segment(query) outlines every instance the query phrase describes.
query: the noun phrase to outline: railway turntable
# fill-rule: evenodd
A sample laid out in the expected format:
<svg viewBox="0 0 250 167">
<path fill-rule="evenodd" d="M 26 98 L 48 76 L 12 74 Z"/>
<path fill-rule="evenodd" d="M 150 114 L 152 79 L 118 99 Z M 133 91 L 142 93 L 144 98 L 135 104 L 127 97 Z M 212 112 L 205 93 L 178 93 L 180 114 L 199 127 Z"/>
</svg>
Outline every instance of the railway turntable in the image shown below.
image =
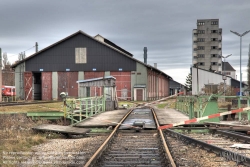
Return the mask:
<svg viewBox="0 0 250 167">
<path fill-rule="evenodd" d="M 91 131 L 90 129 L 83 128 L 79 128 L 68 126 L 53 125 L 49 124 L 42 124 L 44 125 L 40 125 L 32 128 L 34 130 L 41 131 L 45 131 L 58 132 L 62 134 L 71 135 L 83 135 Z"/>
<path fill-rule="evenodd" d="M 118 110 L 108 111 L 97 114 L 74 125 L 76 127 L 86 128 L 99 127 L 103 127 L 116 126 L 120 121 L 128 112 L 129 111 L 122 109 L 124 110 Z"/>
</svg>

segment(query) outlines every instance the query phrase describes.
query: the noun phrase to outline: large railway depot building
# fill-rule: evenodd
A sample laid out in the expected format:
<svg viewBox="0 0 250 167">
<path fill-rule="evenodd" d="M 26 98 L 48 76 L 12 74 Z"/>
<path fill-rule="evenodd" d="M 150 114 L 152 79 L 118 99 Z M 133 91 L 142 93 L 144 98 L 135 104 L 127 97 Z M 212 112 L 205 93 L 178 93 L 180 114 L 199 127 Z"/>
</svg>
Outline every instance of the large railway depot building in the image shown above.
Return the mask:
<svg viewBox="0 0 250 167">
<path fill-rule="evenodd" d="M 134 58 L 132 54 L 126 51 L 100 35 L 93 37 L 81 31 L 75 33 L 39 51 L 23 60 L 18 62 L 11 67 L 15 69 L 15 84 L 17 97 L 26 100 L 55 100 L 60 99 L 60 92 L 67 92 L 69 97 L 83 97 L 98 96 L 102 94 L 101 87 L 90 88 L 86 87 L 86 91 L 83 93 L 79 93 L 77 81 L 82 80 L 111 76 L 115 78 L 116 88 L 118 99 L 141 101 L 158 99 L 169 95 L 169 81 L 171 77 L 158 69 L 140 61 Z"/>
</svg>

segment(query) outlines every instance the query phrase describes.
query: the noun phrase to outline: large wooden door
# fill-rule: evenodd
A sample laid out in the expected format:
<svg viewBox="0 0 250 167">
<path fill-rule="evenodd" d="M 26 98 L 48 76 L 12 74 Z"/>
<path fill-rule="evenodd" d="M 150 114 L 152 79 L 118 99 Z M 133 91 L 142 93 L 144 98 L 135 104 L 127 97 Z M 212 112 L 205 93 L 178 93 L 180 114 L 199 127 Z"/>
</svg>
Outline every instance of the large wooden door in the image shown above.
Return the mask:
<svg viewBox="0 0 250 167">
<path fill-rule="evenodd" d="M 127 99 L 131 100 L 131 72 L 110 72 L 110 75 L 116 78 L 116 86 L 118 100 L 119 99 L 127 100 Z"/>
<path fill-rule="evenodd" d="M 27 100 L 32 100 L 32 93 L 33 95 L 32 86 L 33 81 L 32 76 L 32 72 L 24 72 L 24 96 L 25 94 L 24 99 Z"/>
<path fill-rule="evenodd" d="M 42 82 L 42 100 L 52 100 L 52 72 L 42 72 L 41 78 Z"/>
<path fill-rule="evenodd" d="M 78 79 L 78 72 L 57 72 L 58 74 L 58 95 L 59 99 L 61 99 L 60 97 L 60 93 L 63 92 L 67 92 L 68 94 L 68 96 L 74 97 L 78 97 L 78 84 L 76 82 Z"/>
<path fill-rule="evenodd" d="M 137 89 L 136 92 L 136 100 L 139 101 L 143 101 L 143 90 L 141 89 Z"/>
</svg>

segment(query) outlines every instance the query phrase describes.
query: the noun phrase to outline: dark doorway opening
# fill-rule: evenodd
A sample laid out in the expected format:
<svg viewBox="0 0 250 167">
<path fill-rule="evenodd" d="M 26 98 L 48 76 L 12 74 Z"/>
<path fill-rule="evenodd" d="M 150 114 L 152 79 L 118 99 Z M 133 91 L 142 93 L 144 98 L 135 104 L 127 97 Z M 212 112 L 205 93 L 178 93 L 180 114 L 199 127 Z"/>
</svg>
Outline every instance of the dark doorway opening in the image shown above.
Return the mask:
<svg viewBox="0 0 250 167">
<path fill-rule="evenodd" d="M 37 73 L 33 73 L 34 88 L 34 92 L 33 90 L 34 96 L 33 94 L 34 100 L 42 100 L 41 81 L 41 72 L 35 72 Z"/>
</svg>

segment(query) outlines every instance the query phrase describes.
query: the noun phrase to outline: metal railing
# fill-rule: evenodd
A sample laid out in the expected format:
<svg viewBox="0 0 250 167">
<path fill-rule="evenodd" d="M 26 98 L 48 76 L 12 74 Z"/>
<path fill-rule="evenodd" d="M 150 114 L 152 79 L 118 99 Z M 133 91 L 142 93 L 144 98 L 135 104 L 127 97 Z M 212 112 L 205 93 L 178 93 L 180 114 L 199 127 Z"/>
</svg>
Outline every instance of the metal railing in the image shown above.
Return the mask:
<svg viewBox="0 0 250 167">
<path fill-rule="evenodd" d="M 248 107 L 250 106 L 250 97 L 246 96 L 242 96 L 242 101 L 239 96 L 225 96 L 215 95 L 211 95 L 209 96 L 178 96 L 176 100 L 176 107 L 175 105 L 176 110 L 180 111 L 189 116 L 189 119 L 196 118 L 198 118 L 221 112 L 226 111 L 229 109 L 234 109 Z M 250 120 L 250 111 L 247 111 L 247 118 L 249 122 Z M 242 113 L 238 113 L 238 119 L 242 121 Z M 222 107 L 218 104 L 223 104 L 224 107 Z"/>
<path fill-rule="evenodd" d="M 85 119 L 101 112 L 105 111 L 105 100 L 103 96 L 98 96 L 100 97 L 90 97 L 86 98 L 72 99 L 68 98 L 65 100 L 64 107 L 65 105 L 64 112 L 64 117 L 70 119 L 71 121 L 71 125 L 76 123 L 80 122 Z"/>
</svg>

